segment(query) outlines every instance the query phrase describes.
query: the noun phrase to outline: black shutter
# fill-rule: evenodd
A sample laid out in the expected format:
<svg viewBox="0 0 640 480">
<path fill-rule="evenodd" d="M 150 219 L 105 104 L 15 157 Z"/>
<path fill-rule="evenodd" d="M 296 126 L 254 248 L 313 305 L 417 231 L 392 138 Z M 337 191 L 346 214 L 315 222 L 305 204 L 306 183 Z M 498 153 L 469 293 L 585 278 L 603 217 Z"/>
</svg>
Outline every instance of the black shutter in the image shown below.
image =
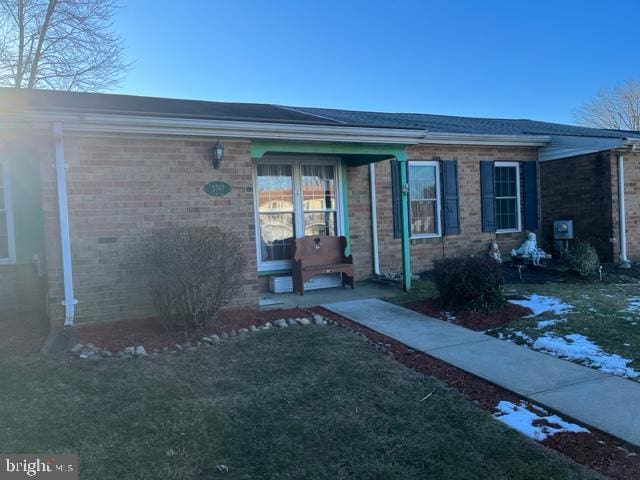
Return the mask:
<svg viewBox="0 0 640 480">
<path fill-rule="evenodd" d="M 390 161 L 391 171 L 392 202 L 393 230 L 393 234 L 394 238 L 401 238 L 401 213 L 400 209 L 401 205 L 401 198 L 400 177 L 399 164 L 398 160 L 394 159 Z"/>
<path fill-rule="evenodd" d="M 537 192 L 537 177 L 536 173 L 537 169 L 537 163 L 532 161 L 522 162 L 523 179 L 524 189 L 523 195 L 524 199 L 524 225 L 525 229 L 534 232 L 538 229 L 538 215 Z"/>
<path fill-rule="evenodd" d="M 458 189 L 457 168 L 457 160 L 446 160 L 442 162 L 443 178 L 443 201 L 444 235 L 451 235 L 460 234 Z"/>
<path fill-rule="evenodd" d="M 480 161 L 481 196 L 482 230 L 484 232 L 496 232 L 495 206 L 495 165 L 493 161 Z"/>
</svg>

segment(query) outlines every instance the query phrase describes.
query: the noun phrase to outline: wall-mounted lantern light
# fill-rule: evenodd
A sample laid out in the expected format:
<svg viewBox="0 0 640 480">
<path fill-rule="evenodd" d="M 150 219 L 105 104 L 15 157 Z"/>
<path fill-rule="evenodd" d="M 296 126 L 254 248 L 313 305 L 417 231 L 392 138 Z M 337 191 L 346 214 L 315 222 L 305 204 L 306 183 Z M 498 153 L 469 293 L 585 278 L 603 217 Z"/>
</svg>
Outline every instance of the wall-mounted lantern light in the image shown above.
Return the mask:
<svg viewBox="0 0 640 480">
<path fill-rule="evenodd" d="M 211 152 L 212 156 L 212 168 L 217 169 L 219 168 L 223 159 L 224 153 L 224 147 L 218 140 L 212 148 Z"/>
</svg>

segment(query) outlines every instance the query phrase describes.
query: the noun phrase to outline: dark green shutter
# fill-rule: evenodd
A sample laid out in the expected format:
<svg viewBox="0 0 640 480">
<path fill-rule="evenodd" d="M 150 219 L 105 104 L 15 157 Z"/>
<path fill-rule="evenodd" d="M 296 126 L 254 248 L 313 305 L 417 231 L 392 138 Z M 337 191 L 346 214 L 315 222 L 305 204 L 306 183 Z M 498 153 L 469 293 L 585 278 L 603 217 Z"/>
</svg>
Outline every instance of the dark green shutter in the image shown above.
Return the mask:
<svg viewBox="0 0 640 480">
<path fill-rule="evenodd" d="M 457 160 L 446 160 L 442 162 L 443 178 L 443 201 L 444 235 L 451 235 L 460 234 L 458 189 L 457 168 Z"/>
<path fill-rule="evenodd" d="M 391 174 L 392 202 L 393 232 L 394 238 L 401 238 L 401 213 L 400 209 L 401 205 L 401 194 L 399 161 L 394 159 L 390 161 Z"/>
<path fill-rule="evenodd" d="M 525 229 L 534 232 L 538 229 L 538 214 L 537 191 L 537 163 L 532 161 L 522 162 L 523 179 L 524 189 L 523 195 L 524 199 L 524 225 Z"/>
<path fill-rule="evenodd" d="M 492 161 L 480 161 L 481 198 L 482 232 L 496 232 L 495 206 L 495 163 Z"/>
</svg>

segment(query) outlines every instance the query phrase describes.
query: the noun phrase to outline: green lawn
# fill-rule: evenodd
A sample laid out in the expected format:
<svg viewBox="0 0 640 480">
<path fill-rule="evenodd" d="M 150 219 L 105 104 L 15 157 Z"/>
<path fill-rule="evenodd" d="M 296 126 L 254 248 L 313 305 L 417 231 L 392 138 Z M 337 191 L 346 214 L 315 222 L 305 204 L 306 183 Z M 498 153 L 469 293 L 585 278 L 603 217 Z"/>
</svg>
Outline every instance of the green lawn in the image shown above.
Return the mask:
<svg viewBox="0 0 640 480">
<path fill-rule="evenodd" d="M 508 295 L 518 295 L 527 296 L 533 294 L 556 297 L 573 308 L 569 313 L 560 315 L 545 313 L 533 318 L 519 320 L 497 331 L 508 337 L 519 331 L 529 336 L 533 340 L 546 333 L 560 336 L 577 333 L 585 336 L 608 353 L 617 354 L 632 360 L 630 367 L 640 370 L 640 290 L 637 284 L 595 284 L 508 284 L 505 289 Z M 538 322 L 544 320 L 559 320 L 558 322 L 545 328 L 538 328 Z M 638 299 L 638 311 L 628 310 L 632 298 Z"/>
<path fill-rule="evenodd" d="M 309 326 L 263 332 L 195 352 L 135 360 L 78 360 L 30 357 L 0 360 L 0 444 L 4 452 L 78 452 L 82 479 L 197 479 L 208 478 L 267 479 L 537 479 L 585 479 L 598 477 L 502 425 L 485 412 L 439 382 L 416 373 L 395 362 L 354 335 L 336 327 Z M 226 465 L 228 472 L 218 472 L 216 465 Z"/>
<path fill-rule="evenodd" d="M 581 334 L 597 345 L 607 354 L 616 354 L 630 360 L 628 367 L 640 371 L 640 286 L 636 283 L 583 283 L 548 283 L 544 284 L 512 283 L 504 285 L 505 294 L 509 297 L 524 298 L 534 294 L 555 298 L 572 307 L 569 312 L 561 314 L 543 313 L 535 317 L 521 319 L 487 333 L 503 338 L 530 345 L 541 336 L 547 334 L 561 337 L 572 334 Z M 391 300 L 395 304 L 401 305 L 426 298 L 434 298 L 439 295 L 432 281 L 419 280 L 412 283 L 412 291 L 401 295 Z M 555 320 L 554 324 L 543 327 L 538 327 L 538 321 Z M 638 302 L 635 311 L 632 304 L 634 299 Z"/>
</svg>

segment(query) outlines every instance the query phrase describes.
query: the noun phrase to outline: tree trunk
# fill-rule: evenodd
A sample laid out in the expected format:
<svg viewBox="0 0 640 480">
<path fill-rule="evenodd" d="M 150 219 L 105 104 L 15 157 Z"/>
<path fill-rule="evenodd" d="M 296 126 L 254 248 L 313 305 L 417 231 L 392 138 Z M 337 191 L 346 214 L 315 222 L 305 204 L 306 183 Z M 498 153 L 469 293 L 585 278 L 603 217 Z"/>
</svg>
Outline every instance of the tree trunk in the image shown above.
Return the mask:
<svg viewBox="0 0 640 480">
<path fill-rule="evenodd" d="M 54 12 L 58 2 L 58 0 L 49 0 L 48 6 L 44 21 L 38 36 L 38 40 L 36 49 L 31 66 L 28 83 L 28 88 L 33 88 L 37 81 L 37 77 L 40 59 L 41 58 L 43 45 L 46 38 L 48 29 Z"/>
<path fill-rule="evenodd" d="M 18 0 L 18 7 L 17 18 L 19 35 L 18 58 L 16 71 L 15 88 L 21 88 L 24 74 L 24 56 L 25 40 L 24 42 L 25 34 L 24 9 L 25 9 L 24 0 Z"/>
</svg>

